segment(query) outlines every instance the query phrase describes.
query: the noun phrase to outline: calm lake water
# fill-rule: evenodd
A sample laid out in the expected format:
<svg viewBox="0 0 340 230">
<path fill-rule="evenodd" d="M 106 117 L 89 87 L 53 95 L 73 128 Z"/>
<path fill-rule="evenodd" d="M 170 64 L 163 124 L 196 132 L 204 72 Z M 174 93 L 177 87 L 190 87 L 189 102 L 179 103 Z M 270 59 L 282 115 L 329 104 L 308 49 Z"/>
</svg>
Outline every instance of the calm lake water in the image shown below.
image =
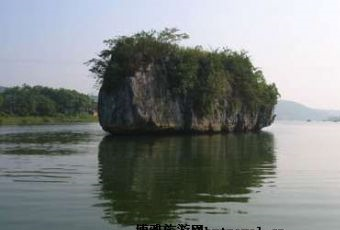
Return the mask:
<svg viewBox="0 0 340 230">
<path fill-rule="evenodd" d="M 111 137 L 106 135 L 97 124 L 88 124 L 11 127 L 0 127 L 0 230 L 91 229 L 136 229 L 136 224 L 143 223 L 178 224 L 176 223 L 202 224 L 210 228 L 253 228 L 260 226 L 264 229 L 280 228 L 290 230 L 317 229 L 338 229 L 340 223 L 340 123 L 291 123 L 279 122 L 259 134 L 217 135 L 209 136 L 137 137 Z"/>
</svg>

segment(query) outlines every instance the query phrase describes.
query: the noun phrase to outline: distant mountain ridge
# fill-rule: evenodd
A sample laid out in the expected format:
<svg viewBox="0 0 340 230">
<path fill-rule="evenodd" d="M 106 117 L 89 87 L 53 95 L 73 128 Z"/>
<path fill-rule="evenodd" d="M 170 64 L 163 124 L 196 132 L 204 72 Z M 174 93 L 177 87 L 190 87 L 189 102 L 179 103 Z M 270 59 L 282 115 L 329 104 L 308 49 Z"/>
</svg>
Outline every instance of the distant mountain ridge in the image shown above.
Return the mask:
<svg viewBox="0 0 340 230">
<path fill-rule="evenodd" d="M 299 103 L 292 101 L 284 100 L 280 100 L 276 106 L 274 112 L 276 115 L 276 119 L 279 120 L 315 120 L 317 121 L 328 120 L 332 117 L 340 117 L 340 110 L 327 110 L 317 109 L 311 108 Z"/>
<path fill-rule="evenodd" d="M 1 93 L 6 90 L 7 87 L 0 86 L 0 93 Z"/>
</svg>

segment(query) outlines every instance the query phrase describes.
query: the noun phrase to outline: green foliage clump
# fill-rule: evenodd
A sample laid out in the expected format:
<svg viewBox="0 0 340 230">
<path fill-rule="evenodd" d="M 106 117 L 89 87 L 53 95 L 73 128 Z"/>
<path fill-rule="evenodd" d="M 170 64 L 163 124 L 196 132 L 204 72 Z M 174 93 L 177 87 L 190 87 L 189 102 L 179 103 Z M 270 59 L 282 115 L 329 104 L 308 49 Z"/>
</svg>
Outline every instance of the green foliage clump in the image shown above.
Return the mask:
<svg viewBox="0 0 340 230">
<path fill-rule="evenodd" d="M 73 115 L 87 113 L 95 108 L 95 104 L 91 98 L 74 90 L 60 89 L 56 89 L 40 86 L 36 86 L 32 87 L 24 84 L 22 87 L 17 87 L 7 88 L 4 92 L 0 93 L 0 114 L 4 114 L 14 116 L 54 116 L 58 114 Z"/>
<path fill-rule="evenodd" d="M 185 33 L 181 33 L 176 29 L 167 29 L 160 32 L 153 31 L 147 32 L 144 31 L 130 36 L 120 36 L 103 42 L 107 45 L 107 49 L 102 50 L 97 58 L 92 59 L 86 64 L 90 65 L 90 71 L 94 74 L 102 88 L 108 90 L 115 90 L 121 86 L 125 78 L 133 75 L 138 71 L 147 71 L 149 67 L 155 67 L 159 72 L 157 76 L 166 76 L 167 82 L 167 86 L 174 96 L 183 98 L 187 103 L 191 104 L 197 113 L 204 114 L 211 113 L 215 104 L 222 104 L 223 101 L 227 100 L 231 106 L 243 105 L 248 108 L 252 109 L 257 108 L 261 109 L 270 108 L 276 104 L 279 94 L 275 84 L 267 84 L 261 71 L 254 67 L 249 57 L 246 52 L 238 52 L 227 49 L 207 51 L 198 46 L 193 48 L 180 46 L 177 42 L 190 37 Z"/>
</svg>

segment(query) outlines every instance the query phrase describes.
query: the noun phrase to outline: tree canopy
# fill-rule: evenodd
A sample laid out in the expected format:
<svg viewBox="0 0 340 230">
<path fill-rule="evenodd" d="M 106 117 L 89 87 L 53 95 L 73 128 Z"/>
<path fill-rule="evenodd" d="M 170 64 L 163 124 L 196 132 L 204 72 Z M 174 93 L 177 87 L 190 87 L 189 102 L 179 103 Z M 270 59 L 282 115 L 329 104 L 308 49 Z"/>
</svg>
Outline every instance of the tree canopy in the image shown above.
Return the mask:
<svg viewBox="0 0 340 230">
<path fill-rule="evenodd" d="M 96 107 L 94 101 L 88 96 L 77 91 L 60 88 L 61 89 L 56 89 L 40 86 L 32 86 L 24 85 L 21 87 L 17 87 L 7 88 L 4 92 L 0 93 L 0 108 L 1 114 L 5 115 L 32 116 L 51 116 L 59 114 L 72 115 L 84 113 L 87 113 Z"/>
<path fill-rule="evenodd" d="M 159 76 L 166 75 L 167 80 L 170 90 L 174 96 L 180 96 L 187 99 L 192 102 L 197 112 L 205 113 L 210 111 L 212 103 L 224 99 L 229 100 L 231 105 L 237 106 L 239 105 L 254 108 L 265 108 L 272 107 L 276 104 L 279 94 L 275 84 L 268 84 L 265 79 L 262 71 L 254 67 L 247 53 L 243 51 L 234 51 L 226 48 L 210 51 L 204 50 L 201 46 L 191 47 L 180 46 L 179 42 L 184 39 L 188 39 L 189 35 L 185 33 L 180 33 L 178 29 L 172 28 L 168 28 L 159 32 L 153 30 L 148 32 L 144 31 L 135 34 L 131 36 L 120 36 L 110 39 L 104 41 L 107 48 L 101 51 L 97 57 L 87 62 L 90 67 L 90 71 L 94 74 L 101 87 L 107 90 L 114 90 L 122 85 L 123 79 L 127 77 L 132 76 L 138 71 L 146 71 L 149 66 L 156 66 L 159 71 Z"/>
</svg>

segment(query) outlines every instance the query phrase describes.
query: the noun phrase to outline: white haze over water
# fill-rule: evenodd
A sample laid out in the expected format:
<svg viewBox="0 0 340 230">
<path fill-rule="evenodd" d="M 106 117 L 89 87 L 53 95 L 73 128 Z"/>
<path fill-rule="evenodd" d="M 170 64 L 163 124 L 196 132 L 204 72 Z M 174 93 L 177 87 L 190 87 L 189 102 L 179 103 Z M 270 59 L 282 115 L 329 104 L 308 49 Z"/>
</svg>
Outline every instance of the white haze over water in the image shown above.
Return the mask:
<svg viewBox="0 0 340 230">
<path fill-rule="evenodd" d="M 55 87 L 74 88 L 86 93 L 97 92 L 93 87 L 94 81 L 83 63 L 94 56 L 103 48 L 102 40 L 117 35 L 131 34 L 140 30 L 159 29 L 166 27 L 176 27 L 190 34 L 192 38 L 184 45 L 202 45 L 207 48 L 227 47 L 239 50 L 244 49 L 248 51 L 255 65 L 262 68 L 267 80 L 277 84 L 283 99 L 294 100 L 313 107 L 329 109 L 340 109 L 340 1 L 330 0 L 261 1 L 257 0 L 239 1 L 213 0 L 209 1 L 197 0 L 179 0 L 165 1 L 149 0 L 143 1 L 119 0 L 83 0 L 34 1 L 2 0 L 0 4 L 0 85 L 5 86 L 20 85 L 24 83 L 45 85 Z"/>
</svg>

